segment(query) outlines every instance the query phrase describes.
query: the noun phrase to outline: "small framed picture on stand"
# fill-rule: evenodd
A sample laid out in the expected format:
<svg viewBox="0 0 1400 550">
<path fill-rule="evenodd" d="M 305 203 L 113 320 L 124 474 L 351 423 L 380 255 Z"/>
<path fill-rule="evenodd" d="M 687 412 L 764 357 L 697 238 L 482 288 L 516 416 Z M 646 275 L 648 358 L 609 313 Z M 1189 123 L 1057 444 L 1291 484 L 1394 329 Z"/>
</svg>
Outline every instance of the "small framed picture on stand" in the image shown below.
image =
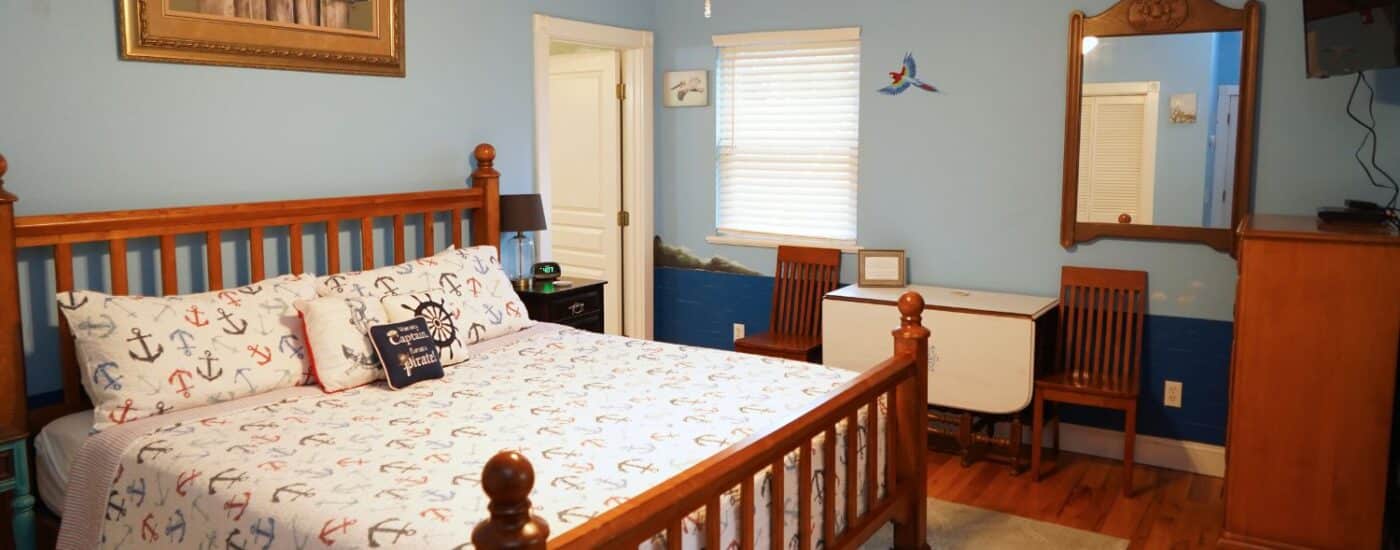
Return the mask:
<svg viewBox="0 0 1400 550">
<path fill-rule="evenodd" d="M 907 287 L 906 255 L 904 250 L 875 250 L 863 249 L 858 252 L 858 287 Z"/>
</svg>

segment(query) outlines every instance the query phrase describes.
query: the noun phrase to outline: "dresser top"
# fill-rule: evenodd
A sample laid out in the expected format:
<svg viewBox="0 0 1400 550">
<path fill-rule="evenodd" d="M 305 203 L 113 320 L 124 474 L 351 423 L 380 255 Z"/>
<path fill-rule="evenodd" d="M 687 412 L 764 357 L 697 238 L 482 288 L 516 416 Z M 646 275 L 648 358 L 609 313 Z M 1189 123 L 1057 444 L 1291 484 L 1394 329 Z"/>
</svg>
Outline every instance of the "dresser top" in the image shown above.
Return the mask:
<svg viewBox="0 0 1400 550">
<path fill-rule="evenodd" d="M 1036 319 L 1057 305 L 1057 298 L 918 285 L 899 288 L 864 288 L 854 285 L 849 285 L 826 294 L 826 299 L 894 305 L 904 292 L 915 291 L 922 295 L 928 309 L 1024 317 Z"/>
<path fill-rule="evenodd" d="M 1391 225 L 1377 225 L 1325 224 L 1313 216 L 1255 214 L 1249 216 L 1242 226 L 1240 234 L 1243 239 L 1310 240 L 1367 243 L 1400 246 L 1400 233 Z"/>
</svg>

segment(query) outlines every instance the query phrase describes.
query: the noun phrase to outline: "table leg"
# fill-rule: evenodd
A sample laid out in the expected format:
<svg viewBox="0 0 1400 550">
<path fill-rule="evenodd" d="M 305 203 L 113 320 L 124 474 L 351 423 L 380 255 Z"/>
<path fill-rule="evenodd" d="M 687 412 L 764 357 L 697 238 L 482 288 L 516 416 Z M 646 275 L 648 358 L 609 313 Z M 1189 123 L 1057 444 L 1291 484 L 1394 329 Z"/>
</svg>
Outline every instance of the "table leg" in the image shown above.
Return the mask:
<svg viewBox="0 0 1400 550">
<path fill-rule="evenodd" d="M 31 550 L 35 549 L 34 512 L 35 499 L 30 494 L 30 485 L 28 465 L 25 453 L 26 449 L 22 444 L 11 451 L 15 482 L 14 497 L 11 504 L 13 516 L 12 528 L 16 550 Z"/>
<path fill-rule="evenodd" d="M 959 421 L 958 442 L 962 450 L 961 466 L 967 467 L 973 463 L 974 443 L 972 421 L 972 415 L 966 411 L 959 413 Z"/>
<path fill-rule="evenodd" d="M 1023 470 L 1022 465 L 1022 422 L 1020 413 L 1016 413 L 1012 417 L 1008 444 L 1011 457 L 1011 470 L 1013 476 L 1019 475 Z"/>
</svg>

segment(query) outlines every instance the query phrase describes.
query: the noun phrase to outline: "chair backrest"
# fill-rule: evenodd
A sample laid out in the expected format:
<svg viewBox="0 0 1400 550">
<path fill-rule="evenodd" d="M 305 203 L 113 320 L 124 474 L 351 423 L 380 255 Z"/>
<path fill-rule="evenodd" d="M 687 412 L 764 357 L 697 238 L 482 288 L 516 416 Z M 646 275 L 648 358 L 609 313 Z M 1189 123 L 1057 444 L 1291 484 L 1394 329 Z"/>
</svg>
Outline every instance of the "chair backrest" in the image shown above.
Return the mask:
<svg viewBox="0 0 1400 550">
<path fill-rule="evenodd" d="M 1059 312 L 1060 318 L 1056 366 L 1077 380 L 1099 387 L 1126 391 L 1139 389 L 1147 284 L 1146 272 L 1065 266 L 1062 271 Z"/>
<path fill-rule="evenodd" d="M 778 250 L 774 294 L 770 324 L 770 331 L 779 334 L 789 334 L 815 337 L 819 335 L 821 324 L 821 301 L 824 295 L 839 286 L 841 250 L 788 246 L 780 246 Z"/>
</svg>

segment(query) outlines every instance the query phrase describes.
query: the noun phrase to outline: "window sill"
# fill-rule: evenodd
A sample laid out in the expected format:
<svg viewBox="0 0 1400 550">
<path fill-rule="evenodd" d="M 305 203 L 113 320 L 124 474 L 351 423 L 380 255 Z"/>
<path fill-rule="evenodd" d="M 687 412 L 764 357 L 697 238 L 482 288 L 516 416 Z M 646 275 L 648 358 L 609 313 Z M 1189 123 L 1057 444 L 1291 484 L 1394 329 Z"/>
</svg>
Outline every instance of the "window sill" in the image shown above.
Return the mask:
<svg viewBox="0 0 1400 550">
<path fill-rule="evenodd" d="M 705 238 L 707 243 L 721 245 L 740 246 L 766 248 L 776 248 L 780 246 L 798 246 L 831 248 L 838 249 L 845 253 L 856 253 L 862 248 L 854 241 L 848 241 L 814 238 L 774 236 L 770 237 L 723 235 L 710 235 Z"/>
</svg>

